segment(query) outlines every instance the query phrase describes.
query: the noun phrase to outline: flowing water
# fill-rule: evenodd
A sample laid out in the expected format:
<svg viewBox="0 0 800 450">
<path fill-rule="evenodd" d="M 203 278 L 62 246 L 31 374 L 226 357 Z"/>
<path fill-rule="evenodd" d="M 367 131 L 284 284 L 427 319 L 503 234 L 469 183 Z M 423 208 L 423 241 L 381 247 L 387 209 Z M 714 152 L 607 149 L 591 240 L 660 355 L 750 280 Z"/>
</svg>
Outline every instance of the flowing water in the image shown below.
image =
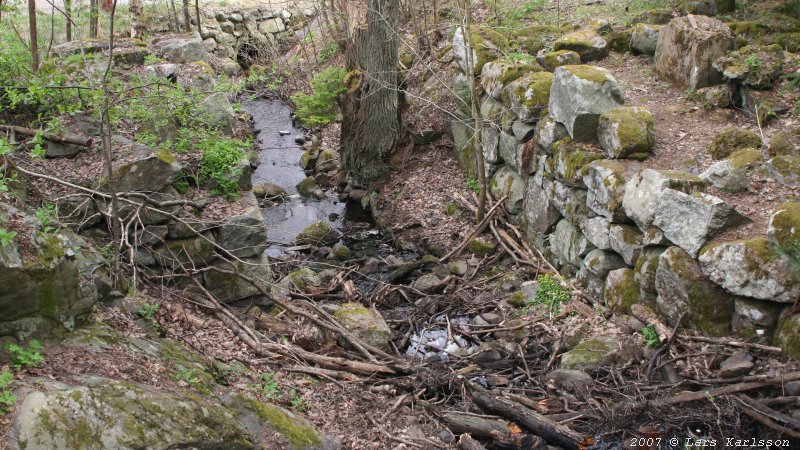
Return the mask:
<svg viewBox="0 0 800 450">
<path fill-rule="evenodd" d="M 342 228 L 348 204 L 339 201 L 335 193 L 329 192 L 327 197 L 320 201 L 302 198 L 297 192 L 296 185 L 308 176 L 298 162 L 304 150 L 295 140 L 304 135 L 303 130 L 294 126 L 291 117 L 291 109 L 279 100 L 263 98 L 243 101 L 241 105 L 243 110 L 252 116 L 255 124 L 256 142 L 260 152 L 260 164 L 252 176 L 252 184 L 272 183 L 281 187 L 289 194 L 289 198 L 282 203 L 261 209 L 268 228 L 268 238 L 274 244 L 269 251 L 270 256 L 281 256 L 284 248 L 291 245 L 299 233 L 309 225 L 317 221 L 324 221 L 338 229 Z"/>
</svg>

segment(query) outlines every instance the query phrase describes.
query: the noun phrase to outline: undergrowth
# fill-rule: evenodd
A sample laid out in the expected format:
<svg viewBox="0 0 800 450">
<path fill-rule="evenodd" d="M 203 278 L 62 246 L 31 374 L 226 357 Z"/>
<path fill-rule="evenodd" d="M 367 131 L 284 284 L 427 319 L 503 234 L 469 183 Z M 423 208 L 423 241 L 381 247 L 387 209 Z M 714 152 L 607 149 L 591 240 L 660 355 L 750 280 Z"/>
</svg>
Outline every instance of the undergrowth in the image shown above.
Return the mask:
<svg viewBox="0 0 800 450">
<path fill-rule="evenodd" d="M 330 124 L 335 120 L 338 111 L 337 98 L 346 92 L 345 82 L 346 70 L 340 67 L 327 67 L 312 78 L 312 93 L 308 94 L 300 92 L 290 96 L 297 108 L 296 113 L 306 126 L 318 126 Z"/>
</svg>

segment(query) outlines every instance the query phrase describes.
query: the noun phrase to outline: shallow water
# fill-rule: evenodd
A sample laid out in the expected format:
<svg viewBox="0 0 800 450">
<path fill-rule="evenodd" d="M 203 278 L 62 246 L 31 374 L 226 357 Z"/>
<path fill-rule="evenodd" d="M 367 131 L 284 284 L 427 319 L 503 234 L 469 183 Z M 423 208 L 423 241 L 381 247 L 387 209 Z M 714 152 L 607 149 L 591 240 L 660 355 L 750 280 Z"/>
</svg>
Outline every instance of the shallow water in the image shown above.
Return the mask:
<svg viewBox="0 0 800 450">
<path fill-rule="evenodd" d="M 241 102 L 242 109 L 253 117 L 255 125 L 255 137 L 260 153 L 260 164 L 251 177 L 254 185 L 269 182 L 282 187 L 291 196 L 284 203 L 261 209 L 267 226 L 269 240 L 274 243 L 269 252 L 271 256 L 278 256 L 283 253 L 283 247 L 292 244 L 299 233 L 309 225 L 317 221 L 325 221 L 334 228 L 341 229 L 344 223 L 346 204 L 340 201 L 333 193 L 329 193 L 327 199 L 319 200 L 300 198 L 295 186 L 307 176 L 299 163 L 303 148 L 294 141 L 303 134 L 303 130 L 292 125 L 290 108 L 277 99 L 254 99 Z"/>
</svg>

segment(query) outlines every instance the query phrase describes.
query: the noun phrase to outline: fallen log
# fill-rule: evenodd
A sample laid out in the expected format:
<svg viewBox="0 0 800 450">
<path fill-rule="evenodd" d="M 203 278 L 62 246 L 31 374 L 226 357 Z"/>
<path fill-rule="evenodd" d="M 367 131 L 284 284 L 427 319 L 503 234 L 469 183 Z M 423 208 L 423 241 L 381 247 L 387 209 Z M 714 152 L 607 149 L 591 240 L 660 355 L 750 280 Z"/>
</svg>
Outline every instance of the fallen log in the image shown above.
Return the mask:
<svg viewBox="0 0 800 450">
<path fill-rule="evenodd" d="M 656 406 L 664 406 L 673 405 L 695 401 L 703 400 L 729 394 L 733 394 L 780 384 L 790 381 L 795 381 L 800 380 L 800 372 L 792 372 L 782 376 L 774 377 L 760 381 L 754 381 L 744 382 L 707 390 L 685 393 L 653 401 L 649 405 Z"/>
<path fill-rule="evenodd" d="M 489 419 L 461 413 L 453 411 L 440 412 L 440 417 L 448 427 L 454 434 L 469 434 L 476 437 L 488 439 L 492 439 L 497 435 L 509 434 L 508 422 L 497 419 Z"/>
<path fill-rule="evenodd" d="M 497 396 L 492 395 L 472 382 L 466 382 L 469 393 L 474 403 L 486 411 L 509 419 L 541 437 L 549 443 L 568 449 L 578 449 L 582 438 L 579 434 L 562 425 L 554 422 L 546 417 L 531 410 L 524 406 L 510 400 Z"/>
<path fill-rule="evenodd" d="M 54 142 L 70 144 L 86 147 L 91 147 L 92 143 L 92 139 L 87 137 L 67 134 L 61 135 L 56 135 L 47 133 L 43 133 L 39 130 L 17 126 L 9 125 L 0 125 L 0 130 L 31 136 L 34 136 L 40 134 L 43 139 Z"/>
</svg>

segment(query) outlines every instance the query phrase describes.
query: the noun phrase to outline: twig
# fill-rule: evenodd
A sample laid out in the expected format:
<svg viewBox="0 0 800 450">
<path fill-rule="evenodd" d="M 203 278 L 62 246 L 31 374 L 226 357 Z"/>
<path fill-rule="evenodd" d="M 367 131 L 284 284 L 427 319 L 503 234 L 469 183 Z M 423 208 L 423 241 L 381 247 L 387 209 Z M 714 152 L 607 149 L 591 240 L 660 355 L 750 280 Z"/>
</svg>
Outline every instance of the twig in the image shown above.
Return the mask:
<svg viewBox="0 0 800 450">
<path fill-rule="evenodd" d="M 645 376 L 645 380 L 649 380 L 652 371 L 655 363 L 658 357 L 667 351 L 678 334 L 678 330 L 682 321 L 686 314 L 685 310 L 679 317 L 676 321 L 675 325 L 669 338 L 666 342 L 651 355 L 646 372 Z"/>
</svg>

